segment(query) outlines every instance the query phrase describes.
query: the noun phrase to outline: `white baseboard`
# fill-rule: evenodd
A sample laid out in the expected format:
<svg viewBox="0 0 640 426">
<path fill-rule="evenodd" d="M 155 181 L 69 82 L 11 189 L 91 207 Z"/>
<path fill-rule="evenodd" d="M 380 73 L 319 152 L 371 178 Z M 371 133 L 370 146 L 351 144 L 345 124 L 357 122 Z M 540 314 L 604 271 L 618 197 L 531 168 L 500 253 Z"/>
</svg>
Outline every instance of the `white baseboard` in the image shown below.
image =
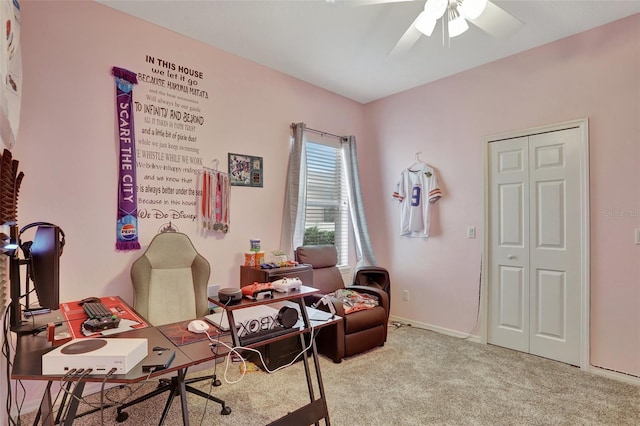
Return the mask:
<svg viewBox="0 0 640 426">
<path fill-rule="evenodd" d="M 640 387 L 640 377 L 635 376 L 624 373 L 622 373 L 591 365 L 587 371 L 594 374 L 623 382 L 634 385 Z"/>
<path fill-rule="evenodd" d="M 462 333 L 458 331 L 445 328 L 428 324 L 415 321 L 405 318 L 397 316 L 390 315 L 389 320 L 391 322 L 395 321 L 399 322 L 403 324 L 411 325 L 413 327 L 424 329 L 436 332 L 453 337 L 465 339 L 475 343 L 480 343 L 480 336 Z"/>
<path fill-rule="evenodd" d="M 458 338 L 465 338 L 470 341 L 476 343 L 481 343 L 480 336 L 466 334 L 456 331 L 433 325 L 422 323 L 398 316 L 390 315 L 389 319 L 390 323 L 396 321 L 403 324 L 410 325 L 413 327 L 424 329 L 440 333 L 446 335 Z M 591 365 L 588 369 L 581 369 L 584 371 L 637 386 L 640 386 L 640 377 L 618 372 L 604 368 Z"/>
</svg>

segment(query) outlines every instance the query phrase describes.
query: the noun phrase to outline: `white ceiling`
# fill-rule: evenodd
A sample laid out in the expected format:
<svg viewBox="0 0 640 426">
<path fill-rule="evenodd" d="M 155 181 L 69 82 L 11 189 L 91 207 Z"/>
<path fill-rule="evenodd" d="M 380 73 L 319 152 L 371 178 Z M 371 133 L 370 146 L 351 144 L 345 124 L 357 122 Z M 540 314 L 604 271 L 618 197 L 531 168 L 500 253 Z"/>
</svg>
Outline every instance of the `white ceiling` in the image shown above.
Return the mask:
<svg viewBox="0 0 640 426">
<path fill-rule="evenodd" d="M 97 0 L 103 4 L 313 84 L 362 103 L 366 103 L 601 25 L 640 12 L 640 0 L 492 0 L 499 6 L 525 23 L 519 31 L 505 40 L 498 40 L 471 24 L 468 32 L 443 44 L 442 30 L 439 23 L 431 37 L 422 36 L 410 52 L 397 58 L 386 56 L 425 5 L 424 0 L 362 5 L 363 1 L 336 0 L 332 3 L 325 0 L 254 0 Z"/>
</svg>

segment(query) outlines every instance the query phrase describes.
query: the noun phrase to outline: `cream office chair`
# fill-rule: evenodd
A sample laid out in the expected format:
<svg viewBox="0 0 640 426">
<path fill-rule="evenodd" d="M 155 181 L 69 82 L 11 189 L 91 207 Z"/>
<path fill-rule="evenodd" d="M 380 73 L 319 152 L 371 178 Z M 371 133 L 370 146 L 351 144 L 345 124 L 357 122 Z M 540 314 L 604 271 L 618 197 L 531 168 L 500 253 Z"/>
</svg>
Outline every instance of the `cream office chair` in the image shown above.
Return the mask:
<svg viewBox="0 0 640 426">
<path fill-rule="evenodd" d="M 131 269 L 131 275 L 134 291 L 134 309 L 152 325 L 157 326 L 203 317 L 208 313 L 207 287 L 210 274 L 210 266 L 208 261 L 198 253 L 187 235 L 175 232 L 167 232 L 156 235 L 143 255 L 134 262 Z M 160 424 L 164 422 L 174 397 L 179 395 L 178 381 L 175 376 L 169 380 L 161 379 L 159 386 L 156 390 L 118 407 L 116 420 L 123 423 L 129 416 L 123 409 L 165 392 L 171 392 L 161 417 Z M 214 375 L 185 380 L 186 390 L 222 405 L 221 415 L 230 414 L 231 409 L 221 400 L 189 385 L 191 383 L 204 380 L 212 380 L 215 386 L 219 386 L 220 382 Z"/>
</svg>

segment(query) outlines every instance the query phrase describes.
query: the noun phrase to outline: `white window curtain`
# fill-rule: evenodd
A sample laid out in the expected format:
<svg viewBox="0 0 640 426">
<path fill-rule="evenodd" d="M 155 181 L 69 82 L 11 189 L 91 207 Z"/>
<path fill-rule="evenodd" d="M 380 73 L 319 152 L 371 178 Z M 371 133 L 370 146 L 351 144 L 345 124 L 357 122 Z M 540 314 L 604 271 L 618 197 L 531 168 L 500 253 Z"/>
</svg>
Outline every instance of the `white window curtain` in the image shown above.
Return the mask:
<svg viewBox="0 0 640 426">
<path fill-rule="evenodd" d="M 280 248 L 290 259 L 294 258 L 293 254 L 295 249 L 303 244 L 304 232 L 304 220 L 306 213 L 305 209 L 306 189 L 306 138 L 305 129 L 306 127 L 304 123 L 297 123 L 292 125 L 293 131 L 285 188 L 285 199 L 281 237 Z"/>
<path fill-rule="evenodd" d="M 355 270 L 368 266 L 377 266 L 377 261 L 371 244 L 363 205 L 359 174 L 359 170 L 357 157 L 356 140 L 355 136 L 350 136 L 343 139 L 341 144 L 343 156 L 343 162 L 346 175 L 349 205 L 352 223 L 354 231 L 357 261 Z"/>
<path fill-rule="evenodd" d="M 303 244 L 306 194 L 306 125 L 302 123 L 296 123 L 292 125 L 293 131 L 285 189 L 285 200 L 280 247 L 291 259 L 295 249 Z M 377 262 L 371 245 L 364 210 L 360 185 L 355 136 L 350 136 L 341 139 L 342 158 L 347 180 L 349 205 L 354 232 L 357 258 L 356 269 L 367 266 L 376 266 Z"/>
</svg>

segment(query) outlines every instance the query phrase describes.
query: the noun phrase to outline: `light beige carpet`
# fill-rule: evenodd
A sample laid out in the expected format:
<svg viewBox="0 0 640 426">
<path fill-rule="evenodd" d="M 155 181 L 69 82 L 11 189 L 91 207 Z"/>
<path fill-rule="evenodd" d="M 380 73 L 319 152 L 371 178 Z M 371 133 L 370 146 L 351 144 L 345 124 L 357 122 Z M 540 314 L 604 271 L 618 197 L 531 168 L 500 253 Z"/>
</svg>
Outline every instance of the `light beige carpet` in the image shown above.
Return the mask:
<svg viewBox="0 0 640 426">
<path fill-rule="evenodd" d="M 385 346 L 345 360 L 338 365 L 321 356 L 321 366 L 331 423 L 336 426 L 381 425 L 640 425 L 640 387 L 586 373 L 574 367 L 553 361 L 493 346 L 482 345 L 424 330 L 405 326 L 396 329 L 390 325 L 388 340 Z M 263 425 L 309 402 L 302 361 L 294 365 L 272 375 L 262 372 L 251 372 L 237 384 L 224 384 L 224 364 L 217 365 L 217 374 L 224 385 L 212 389 L 213 394 L 225 400 L 232 409 L 231 415 L 221 416 L 219 405 L 190 394 L 188 398 L 190 425 Z M 166 394 L 128 409 L 129 419 L 121 425 L 144 425 L 157 424 L 166 399 Z M 175 398 L 166 425 L 181 425 L 180 401 Z M 101 425 L 101 413 L 97 413 L 75 420 L 78 425 Z M 107 396 L 116 400 L 126 398 L 130 389 L 111 389 Z M 115 407 L 103 412 L 104 424 L 115 425 Z M 229 380 L 239 379 L 239 365 L 231 365 Z M 135 396 L 155 388 L 156 382 L 146 384 Z M 208 392 L 210 388 L 207 381 L 197 386 Z M 22 418 L 29 423 L 34 419 L 32 413 Z M 97 402 L 98 395 L 89 398 Z M 80 412 L 87 407 L 81 404 Z M 210 369 L 199 373 L 211 373 Z"/>
</svg>

